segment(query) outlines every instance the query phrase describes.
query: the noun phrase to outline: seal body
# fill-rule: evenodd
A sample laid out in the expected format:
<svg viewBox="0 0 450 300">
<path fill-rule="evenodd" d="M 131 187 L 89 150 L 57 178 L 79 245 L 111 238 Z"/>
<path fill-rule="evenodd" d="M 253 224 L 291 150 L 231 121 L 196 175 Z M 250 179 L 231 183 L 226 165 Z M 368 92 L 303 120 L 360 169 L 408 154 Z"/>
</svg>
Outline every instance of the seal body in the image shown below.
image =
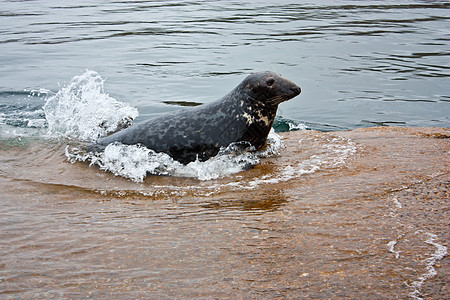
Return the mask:
<svg viewBox="0 0 450 300">
<path fill-rule="evenodd" d="M 259 149 L 264 146 L 273 123 L 279 104 L 300 94 L 301 90 L 297 85 L 273 72 L 258 72 L 247 77 L 235 88 L 222 98 L 211 103 L 162 115 L 139 124 L 132 126 L 106 137 L 99 139 L 92 149 L 98 149 L 114 142 L 119 142 L 126 145 L 141 144 L 154 151 L 166 153 L 174 159 L 184 164 L 197 160 L 203 161 L 217 155 L 221 147 L 226 147 L 232 143 L 245 142 Z"/>
</svg>

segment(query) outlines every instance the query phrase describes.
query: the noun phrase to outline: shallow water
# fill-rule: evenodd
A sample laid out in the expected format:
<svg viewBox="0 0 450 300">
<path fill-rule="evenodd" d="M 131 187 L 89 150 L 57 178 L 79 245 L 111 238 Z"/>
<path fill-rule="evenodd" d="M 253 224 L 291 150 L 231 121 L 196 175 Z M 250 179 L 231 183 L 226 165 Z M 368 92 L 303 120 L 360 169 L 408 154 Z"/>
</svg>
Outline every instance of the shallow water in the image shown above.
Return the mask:
<svg viewBox="0 0 450 300">
<path fill-rule="evenodd" d="M 431 133 L 394 129 L 326 133 L 322 132 L 385 125 L 450 127 L 448 2 L 402 1 L 316 1 L 299 4 L 292 1 L 196 1 L 129 1 L 66 3 L 51 1 L 0 1 L 0 228 L 0 298 L 234 298 L 238 297 L 345 298 L 447 298 L 448 255 L 448 226 L 449 133 Z M 165 157 L 149 162 L 148 153 L 136 160 L 135 152 L 121 148 L 112 154 L 132 158 L 119 163 L 119 170 L 80 162 L 74 149 L 133 121 L 139 122 L 165 112 L 215 100 L 236 86 L 248 73 L 261 70 L 274 70 L 302 87 L 302 94 L 280 106 L 274 129 L 290 133 L 272 134 L 268 152 L 234 154 L 184 168 Z M 178 176 L 154 176 L 147 173 L 170 174 Z"/>
<path fill-rule="evenodd" d="M 279 156 L 265 159 L 253 169 L 212 181 L 149 175 L 142 183 L 136 183 L 80 163 L 72 164 L 66 160 L 63 143 L 40 144 L 36 141 L 23 140 L 20 144 L 2 143 L 0 185 L 4 188 L 0 198 L 1 241 L 0 294 L 7 298 L 70 298 L 85 297 L 102 298 L 233 297 L 420 298 L 424 295 L 444 296 L 448 264 L 444 260 L 448 247 L 445 211 L 448 207 L 449 145 L 447 139 L 428 140 L 407 132 L 351 132 L 334 135 L 311 131 L 300 131 L 282 135 L 285 147 Z M 352 149 L 348 155 L 334 149 Z M 286 174 L 287 169 L 299 171 Z"/>
</svg>

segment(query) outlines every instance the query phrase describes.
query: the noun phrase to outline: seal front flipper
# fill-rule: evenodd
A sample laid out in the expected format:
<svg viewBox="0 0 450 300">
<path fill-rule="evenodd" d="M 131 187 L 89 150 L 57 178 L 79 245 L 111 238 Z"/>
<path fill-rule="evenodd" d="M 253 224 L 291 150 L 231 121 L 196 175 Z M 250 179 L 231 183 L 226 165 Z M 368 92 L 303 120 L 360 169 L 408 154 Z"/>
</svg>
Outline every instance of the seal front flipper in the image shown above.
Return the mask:
<svg viewBox="0 0 450 300">
<path fill-rule="evenodd" d="M 83 147 L 87 152 L 94 153 L 99 153 L 104 152 L 104 151 L 106 147 L 105 145 L 101 145 L 94 143 L 87 145 L 84 147 Z"/>
</svg>

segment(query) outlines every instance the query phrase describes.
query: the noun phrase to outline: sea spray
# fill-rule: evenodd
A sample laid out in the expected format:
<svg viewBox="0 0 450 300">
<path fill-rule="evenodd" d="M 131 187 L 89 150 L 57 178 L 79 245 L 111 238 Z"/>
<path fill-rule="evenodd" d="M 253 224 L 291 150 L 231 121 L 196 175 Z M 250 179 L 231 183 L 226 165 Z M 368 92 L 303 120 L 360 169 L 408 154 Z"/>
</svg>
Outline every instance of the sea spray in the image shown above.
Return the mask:
<svg viewBox="0 0 450 300">
<path fill-rule="evenodd" d="M 259 163 L 261 158 L 277 155 L 282 144 L 280 136 L 272 130 L 269 135 L 267 148 L 258 152 L 254 149 L 244 148 L 238 144 L 232 144 L 224 148 L 215 156 L 206 161 L 197 160 L 186 165 L 181 164 L 173 159 L 168 155 L 164 153 L 158 153 L 141 145 L 126 145 L 119 143 L 112 143 L 105 147 L 104 151 L 98 152 L 88 152 L 82 147 L 76 146 L 70 147 L 66 147 L 66 155 L 69 161 L 73 163 L 77 161 L 89 162 L 92 165 L 96 165 L 102 170 L 111 172 L 115 175 L 124 177 L 136 182 L 142 182 L 148 174 L 195 178 L 201 180 L 210 180 L 219 178 L 234 174 L 253 166 Z"/>
<path fill-rule="evenodd" d="M 74 139 L 82 141 L 94 141 L 101 137 L 125 127 L 130 126 L 132 122 L 138 115 L 138 110 L 126 103 L 116 100 L 104 92 L 104 84 L 105 80 L 95 71 L 87 70 L 82 75 L 74 76 L 67 85 L 62 87 L 56 94 L 49 96 L 46 103 L 43 108 L 48 125 L 48 135 L 53 136 Z"/>
</svg>

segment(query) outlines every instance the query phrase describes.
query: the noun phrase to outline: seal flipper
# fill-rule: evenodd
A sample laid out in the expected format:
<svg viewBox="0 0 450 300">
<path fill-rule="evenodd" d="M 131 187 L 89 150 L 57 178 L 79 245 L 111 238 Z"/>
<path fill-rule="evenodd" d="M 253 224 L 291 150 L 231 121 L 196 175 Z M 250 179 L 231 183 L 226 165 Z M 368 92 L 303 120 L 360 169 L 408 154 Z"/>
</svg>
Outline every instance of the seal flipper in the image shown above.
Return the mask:
<svg viewBox="0 0 450 300">
<path fill-rule="evenodd" d="M 96 153 L 100 153 L 104 151 L 106 147 L 105 145 L 102 145 L 94 143 L 92 144 L 87 145 L 84 147 L 87 152 Z"/>
</svg>

